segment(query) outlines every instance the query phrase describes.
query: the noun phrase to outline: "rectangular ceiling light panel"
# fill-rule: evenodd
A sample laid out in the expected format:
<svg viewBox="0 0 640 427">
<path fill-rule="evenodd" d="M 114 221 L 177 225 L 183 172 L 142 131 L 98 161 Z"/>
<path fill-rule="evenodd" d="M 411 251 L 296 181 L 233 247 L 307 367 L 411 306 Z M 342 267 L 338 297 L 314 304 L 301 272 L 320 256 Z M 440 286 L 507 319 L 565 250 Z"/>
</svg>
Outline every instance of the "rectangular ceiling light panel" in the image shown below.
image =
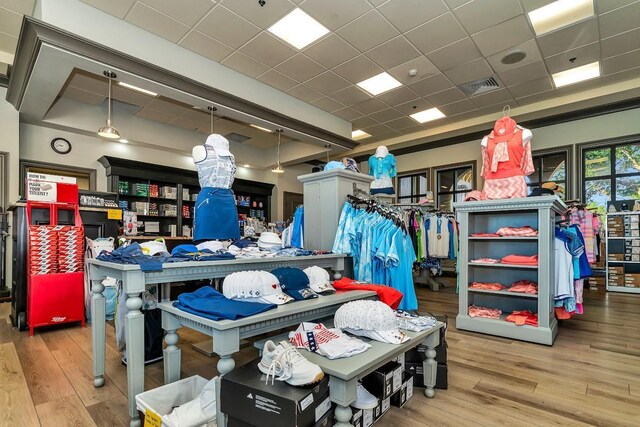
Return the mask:
<svg viewBox="0 0 640 427">
<path fill-rule="evenodd" d="M 600 65 L 598 61 L 592 63 L 560 72 L 553 74 L 552 76 L 556 88 L 558 88 L 595 78 L 600 77 Z"/>
<path fill-rule="evenodd" d="M 256 129 L 260 130 L 264 132 L 271 133 L 272 131 L 270 129 L 256 125 L 252 124 L 250 124 L 250 126 Z"/>
<path fill-rule="evenodd" d="M 311 43 L 328 33 L 329 30 L 298 7 L 269 28 L 268 31 L 298 49 L 302 49 Z"/>
<path fill-rule="evenodd" d="M 356 130 L 352 132 L 352 139 L 354 140 L 358 140 L 370 137 L 371 135 L 361 130 Z"/>
<path fill-rule="evenodd" d="M 573 24 L 588 18 L 594 16 L 594 9 L 593 0 L 557 0 L 547 5 L 529 12 L 528 16 L 533 26 L 537 36 L 539 36 Z"/>
<path fill-rule="evenodd" d="M 410 117 L 420 123 L 424 123 L 446 117 L 438 108 L 433 108 L 416 113 L 410 115 Z"/>
<path fill-rule="evenodd" d="M 139 87 L 123 82 L 118 82 L 118 85 L 128 89 L 132 90 L 155 97 L 159 94 L 156 93 Z"/>
<path fill-rule="evenodd" d="M 384 72 L 356 84 L 371 94 L 375 96 L 388 91 L 392 89 L 396 88 L 402 85 L 400 82 L 386 72 Z"/>
</svg>

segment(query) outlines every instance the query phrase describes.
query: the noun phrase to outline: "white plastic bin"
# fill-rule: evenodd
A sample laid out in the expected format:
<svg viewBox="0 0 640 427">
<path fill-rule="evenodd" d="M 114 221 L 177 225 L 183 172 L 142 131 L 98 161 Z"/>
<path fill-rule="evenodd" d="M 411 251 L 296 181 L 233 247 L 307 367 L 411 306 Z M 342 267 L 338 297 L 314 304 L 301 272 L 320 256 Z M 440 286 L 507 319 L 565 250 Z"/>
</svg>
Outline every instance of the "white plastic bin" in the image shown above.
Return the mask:
<svg viewBox="0 0 640 427">
<path fill-rule="evenodd" d="M 148 410 L 160 416 L 161 418 L 163 427 L 178 427 L 170 422 L 166 416 L 172 412 L 173 408 L 194 400 L 200 393 L 209 381 L 201 376 L 195 375 L 136 395 L 136 401 L 137 409 L 145 415 Z M 204 420 L 200 423 L 182 427 L 217 427 L 215 416 L 212 419 Z M 216 384 L 217 393 L 219 393 L 219 378 Z M 215 403 L 219 409 L 219 401 Z"/>
</svg>

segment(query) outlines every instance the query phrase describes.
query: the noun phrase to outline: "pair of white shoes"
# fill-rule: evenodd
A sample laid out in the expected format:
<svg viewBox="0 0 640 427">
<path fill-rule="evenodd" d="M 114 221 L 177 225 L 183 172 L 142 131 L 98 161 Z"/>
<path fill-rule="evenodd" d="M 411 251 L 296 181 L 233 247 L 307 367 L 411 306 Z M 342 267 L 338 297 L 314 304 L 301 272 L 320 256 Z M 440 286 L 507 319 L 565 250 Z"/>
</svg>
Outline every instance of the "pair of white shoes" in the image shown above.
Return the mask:
<svg viewBox="0 0 640 427">
<path fill-rule="evenodd" d="M 300 354 L 298 350 L 286 341 L 282 341 L 276 345 L 273 341 L 269 340 L 264 344 L 262 358 L 258 365 L 260 371 L 265 374 L 267 384 L 270 377 L 272 378 L 272 383 L 276 380 L 283 381 L 294 386 L 301 386 L 318 382 L 322 380 L 325 375 L 319 366 L 309 361 Z M 364 388 L 360 383 L 357 387 L 357 397 L 352 406 L 358 409 L 374 409 L 378 404 L 378 399 Z"/>
</svg>

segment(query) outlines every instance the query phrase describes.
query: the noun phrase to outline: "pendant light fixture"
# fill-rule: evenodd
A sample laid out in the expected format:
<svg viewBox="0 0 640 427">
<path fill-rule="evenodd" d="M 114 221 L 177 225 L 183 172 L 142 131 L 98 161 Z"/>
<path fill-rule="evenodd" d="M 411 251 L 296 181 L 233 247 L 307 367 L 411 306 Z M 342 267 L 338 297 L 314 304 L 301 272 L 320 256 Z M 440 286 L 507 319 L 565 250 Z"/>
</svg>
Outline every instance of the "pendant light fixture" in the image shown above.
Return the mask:
<svg viewBox="0 0 640 427">
<path fill-rule="evenodd" d="M 214 134 L 214 112 L 217 111 L 217 107 L 213 106 L 208 106 L 208 110 L 210 111 L 210 134 Z"/>
<path fill-rule="evenodd" d="M 116 139 L 120 138 L 120 133 L 116 128 L 112 126 L 112 121 L 111 117 L 112 111 L 112 101 L 111 97 L 112 79 L 117 77 L 115 73 L 107 70 L 103 74 L 109 78 L 108 87 L 108 114 L 106 124 L 106 126 L 102 127 L 98 130 L 98 135 L 102 137 L 112 139 Z"/>
<path fill-rule="evenodd" d="M 277 161 L 276 165 L 272 168 L 271 172 L 275 173 L 280 174 L 284 173 L 284 170 L 280 164 L 280 152 L 281 134 L 283 133 L 283 129 L 277 129 L 274 131 L 278 133 L 277 155 Z"/>
</svg>

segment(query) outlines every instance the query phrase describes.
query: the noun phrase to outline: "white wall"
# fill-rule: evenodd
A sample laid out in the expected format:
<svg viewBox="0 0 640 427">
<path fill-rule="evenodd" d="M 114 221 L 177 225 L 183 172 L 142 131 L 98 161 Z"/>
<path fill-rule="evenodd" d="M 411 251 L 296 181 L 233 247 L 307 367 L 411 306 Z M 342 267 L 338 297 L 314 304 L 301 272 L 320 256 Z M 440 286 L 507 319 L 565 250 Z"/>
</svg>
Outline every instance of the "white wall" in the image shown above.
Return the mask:
<svg viewBox="0 0 640 427">
<path fill-rule="evenodd" d="M 20 123 L 20 146 L 19 155 L 21 159 L 94 169 L 97 171 L 96 191 L 107 191 L 107 181 L 105 168 L 98 162 L 99 158 L 104 155 L 129 159 L 144 162 L 192 170 L 196 170 L 191 157 L 152 148 L 107 141 L 103 139 L 25 123 Z M 282 193 L 286 191 L 302 193 L 302 184 L 297 180 L 297 176 L 311 172 L 311 165 L 299 165 L 294 167 L 286 167 L 284 174 L 278 175 L 268 171 L 239 167 L 236 177 L 261 182 L 272 183 L 276 185 L 273 192 L 271 209 L 273 219 L 282 219 Z M 55 153 L 50 147 L 50 141 L 56 137 L 63 137 L 70 141 L 73 147 L 70 153 L 63 155 Z M 16 153 L 16 172 L 18 162 Z M 17 180 L 17 171 L 15 175 Z"/>
</svg>

